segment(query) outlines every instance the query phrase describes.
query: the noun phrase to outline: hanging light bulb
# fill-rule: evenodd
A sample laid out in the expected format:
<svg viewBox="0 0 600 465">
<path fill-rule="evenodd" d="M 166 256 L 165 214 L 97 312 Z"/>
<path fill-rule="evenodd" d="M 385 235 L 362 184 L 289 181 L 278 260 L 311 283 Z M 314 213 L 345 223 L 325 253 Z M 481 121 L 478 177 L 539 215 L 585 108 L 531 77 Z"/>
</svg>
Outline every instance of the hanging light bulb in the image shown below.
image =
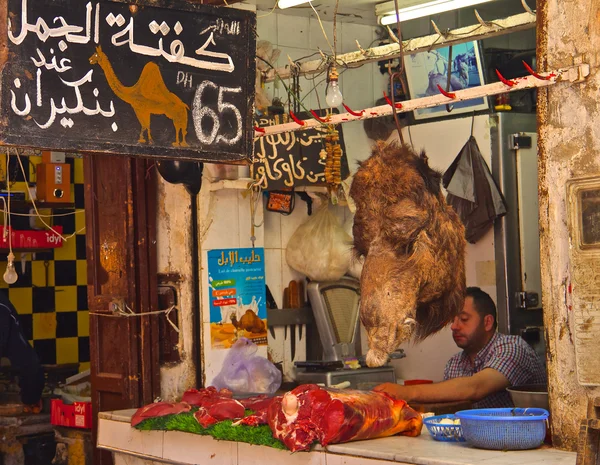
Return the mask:
<svg viewBox="0 0 600 465">
<path fill-rule="evenodd" d="M 15 269 L 14 264 L 15 255 L 11 252 L 7 258 L 7 267 L 5 272 L 3 276 L 4 281 L 8 284 L 14 284 L 18 279 L 18 275 Z"/>
<path fill-rule="evenodd" d="M 338 77 L 339 76 L 335 67 L 336 66 L 332 66 L 330 71 L 329 78 L 329 86 L 326 93 L 326 101 L 327 105 L 331 108 L 336 108 L 343 103 L 343 97 L 339 87 Z"/>
</svg>

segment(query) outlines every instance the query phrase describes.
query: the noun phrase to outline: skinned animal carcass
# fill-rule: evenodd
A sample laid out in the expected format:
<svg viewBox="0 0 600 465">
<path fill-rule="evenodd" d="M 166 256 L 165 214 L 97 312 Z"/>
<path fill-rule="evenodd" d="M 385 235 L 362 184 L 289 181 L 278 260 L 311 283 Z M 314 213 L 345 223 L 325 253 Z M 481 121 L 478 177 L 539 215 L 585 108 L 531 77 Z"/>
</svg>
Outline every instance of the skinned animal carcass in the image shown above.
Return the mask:
<svg viewBox="0 0 600 465">
<path fill-rule="evenodd" d="M 353 228 L 355 253 L 365 258 L 361 279 L 360 316 L 368 335 L 370 349 L 366 359 L 368 366 L 375 367 L 386 364 L 389 354 L 397 349 L 399 345 L 413 337 L 419 341 L 444 328 L 462 310 L 465 290 L 465 233 L 463 224 L 451 206 L 446 203 L 440 188 L 441 174 L 430 168 L 425 154 L 417 155 L 409 147 L 380 142 L 374 148 L 371 157 L 360 164 L 351 187 L 350 194 L 357 207 Z"/>
<path fill-rule="evenodd" d="M 385 393 L 350 390 L 325 389 L 313 384 L 299 386 L 273 401 L 267 413 L 268 421 L 274 437 L 282 441 L 290 451 L 308 450 L 313 442 L 317 441 L 323 446 L 332 444 L 390 436 L 398 434 L 410 436 L 419 436 L 422 428 L 422 417 L 402 400 L 393 399 Z"/>
</svg>

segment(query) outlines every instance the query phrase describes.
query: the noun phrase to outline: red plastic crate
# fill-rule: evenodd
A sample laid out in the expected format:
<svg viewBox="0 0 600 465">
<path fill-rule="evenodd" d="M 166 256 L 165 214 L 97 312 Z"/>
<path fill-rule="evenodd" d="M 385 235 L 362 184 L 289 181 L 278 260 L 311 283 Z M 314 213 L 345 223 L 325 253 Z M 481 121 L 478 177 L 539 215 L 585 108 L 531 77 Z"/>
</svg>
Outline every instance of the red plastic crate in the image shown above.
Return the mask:
<svg viewBox="0 0 600 465">
<path fill-rule="evenodd" d="M 51 399 L 51 425 L 70 427 L 89 429 L 92 427 L 92 409 L 91 402 L 75 402 L 72 404 L 66 404 L 60 399 Z"/>
</svg>

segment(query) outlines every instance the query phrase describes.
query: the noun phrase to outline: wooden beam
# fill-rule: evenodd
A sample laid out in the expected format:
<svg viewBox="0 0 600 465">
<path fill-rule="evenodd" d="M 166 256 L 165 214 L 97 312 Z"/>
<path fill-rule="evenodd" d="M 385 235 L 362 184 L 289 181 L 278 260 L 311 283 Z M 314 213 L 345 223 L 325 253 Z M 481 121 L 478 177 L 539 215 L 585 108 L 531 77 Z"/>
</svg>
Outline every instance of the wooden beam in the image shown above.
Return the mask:
<svg viewBox="0 0 600 465">
<path fill-rule="evenodd" d="M 500 19 L 485 23 L 473 25 L 449 31 L 445 35 L 435 34 L 403 41 L 403 49 L 405 54 L 411 54 L 438 48 L 506 34 L 534 28 L 536 24 L 536 16 L 529 13 L 521 13 L 504 19 Z M 393 43 L 364 50 L 360 50 L 336 56 L 339 67 L 344 65 L 357 67 L 371 62 L 400 57 L 400 49 L 398 43 Z M 298 71 L 299 75 L 312 75 L 325 69 L 329 65 L 323 59 L 300 62 Z M 271 69 L 266 73 L 265 82 L 270 82 L 275 80 L 277 76 L 283 79 L 291 77 L 291 64 L 275 69 Z"/>
</svg>

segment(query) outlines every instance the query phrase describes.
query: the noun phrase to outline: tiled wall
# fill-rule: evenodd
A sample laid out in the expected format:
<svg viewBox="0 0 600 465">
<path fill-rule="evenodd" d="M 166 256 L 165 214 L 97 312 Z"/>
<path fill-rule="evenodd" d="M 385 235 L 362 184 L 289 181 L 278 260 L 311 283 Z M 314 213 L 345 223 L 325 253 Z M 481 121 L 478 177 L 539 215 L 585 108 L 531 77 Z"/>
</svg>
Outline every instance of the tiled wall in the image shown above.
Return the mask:
<svg viewBox="0 0 600 465">
<path fill-rule="evenodd" d="M 79 158 L 66 158 L 71 167 L 71 196 L 76 208 L 44 209 L 40 213 L 54 216 L 45 220 L 52 225 L 61 225 L 65 237 L 77 232 L 75 236 L 63 243 L 62 247 L 42 253 L 27 254 L 24 273 L 21 268 L 21 253 L 16 253 L 15 268 L 19 276 L 17 282 L 8 286 L 1 277 L 6 267 L 6 251 L 0 253 L 0 292 L 5 292 L 19 313 L 21 324 L 27 338 L 34 347 L 43 364 L 79 363 L 80 371 L 89 368 L 89 321 L 87 299 L 87 279 L 85 233 L 83 160 Z M 41 162 L 40 154 L 29 156 L 20 156 L 28 179 L 24 178 L 15 155 L 11 155 L 8 171 L 12 191 L 28 191 L 28 186 L 35 186 L 35 165 Z M 29 229 L 29 218 L 12 215 L 13 229 Z M 0 158 L 2 181 L 5 181 L 6 155 L 2 154 Z M 19 210 L 21 214 L 28 210 Z"/>
</svg>

